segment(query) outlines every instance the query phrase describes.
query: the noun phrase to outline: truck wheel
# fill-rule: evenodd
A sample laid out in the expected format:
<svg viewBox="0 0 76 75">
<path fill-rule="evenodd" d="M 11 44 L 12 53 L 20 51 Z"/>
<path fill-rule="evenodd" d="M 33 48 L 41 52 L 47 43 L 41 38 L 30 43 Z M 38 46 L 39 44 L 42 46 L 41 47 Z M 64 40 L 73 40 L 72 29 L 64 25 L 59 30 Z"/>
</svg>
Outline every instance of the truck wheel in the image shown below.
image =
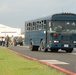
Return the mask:
<svg viewBox="0 0 76 75">
<path fill-rule="evenodd" d="M 71 53 L 73 50 L 73 48 L 69 48 L 65 50 L 67 53 Z"/>
<path fill-rule="evenodd" d="M 31 39 L 29 49 L 32 51 L 38 51 L 39 46 L 34 46 L 32 41 Z"/>
<path fill-rule="evenodd" d="M 51 48 L 51 52 L 58 52 L 58 49 L 56 48 Z"/>
<path fill-rule="evenodd" d="M 45 49 L 44 47 L 44 43 L 42 39 L 40 42 L 40 46 L 39 49 L 44 52 L 47 52 L 48 50 L 48 48 Z"/>
<path fill-rule="evenodd" d="M 34 47 L 33 46 L 32 41 L 30 41 L 29 49 L 32 51 L 34 51 Z"/>
</svg>

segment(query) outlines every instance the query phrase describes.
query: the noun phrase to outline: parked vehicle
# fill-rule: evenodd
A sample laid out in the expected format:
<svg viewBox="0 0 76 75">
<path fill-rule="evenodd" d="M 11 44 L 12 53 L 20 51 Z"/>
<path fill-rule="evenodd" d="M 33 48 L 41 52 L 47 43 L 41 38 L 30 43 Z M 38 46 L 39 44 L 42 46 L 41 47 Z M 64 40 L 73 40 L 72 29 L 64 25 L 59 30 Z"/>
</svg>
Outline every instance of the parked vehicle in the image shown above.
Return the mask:
<svg viewBox="0 0 76 75">
<path fill-rule="evenodd" d="M 14 40 L 14 46 L 21 45 L 19 46 L 23 46 L 23 42 L 22 37 L 15 37 Z"/>
</svg>

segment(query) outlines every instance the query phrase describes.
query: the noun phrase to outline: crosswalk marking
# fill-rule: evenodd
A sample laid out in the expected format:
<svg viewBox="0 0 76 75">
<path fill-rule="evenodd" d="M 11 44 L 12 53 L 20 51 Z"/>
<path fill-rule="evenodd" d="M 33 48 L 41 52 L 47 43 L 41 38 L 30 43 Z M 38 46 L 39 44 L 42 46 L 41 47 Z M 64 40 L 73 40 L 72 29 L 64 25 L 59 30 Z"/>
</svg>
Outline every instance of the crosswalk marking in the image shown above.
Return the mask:
<svg viewBox="0 0 76 75">
<path fill-rule="evenodd" d="M 76 53 L 68 53 L 71 54 L 76 55 Z"/>
<path fill-rule="evenodd" d="M 40 61 L 46 62 L 50 64 L 70 64 L 68 63 L 56 60 L 42 60 Z"/>
</svg>

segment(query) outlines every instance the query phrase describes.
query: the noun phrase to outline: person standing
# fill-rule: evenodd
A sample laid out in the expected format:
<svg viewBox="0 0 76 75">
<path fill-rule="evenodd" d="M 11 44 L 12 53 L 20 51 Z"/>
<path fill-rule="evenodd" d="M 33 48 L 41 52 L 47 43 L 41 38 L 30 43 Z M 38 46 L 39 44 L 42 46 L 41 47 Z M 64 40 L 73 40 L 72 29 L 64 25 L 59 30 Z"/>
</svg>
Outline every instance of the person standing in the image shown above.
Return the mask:
<svg viewBox="0 0 76 75">
<path fill-rule="evenodd" d="M 11 44 L 13 47 L 14 45 L 14 38 L 12 34 L 11 40 L 10 38 Z"/>
<path fill-rule="evenodd" d="M 9 47 L 9 42 L 10 40 L 8 34 L 6 38 L 5 37 L 6 47 Z"/>
<path fill-rule="evenodd" d="M 2 37 L 0 37 L 0 46 L 2 46 Z"/>
<path fill-rule="evenodd" d="M 5 46 L 5 37 L 2 37 L 2 46 Z"/>
</svg>

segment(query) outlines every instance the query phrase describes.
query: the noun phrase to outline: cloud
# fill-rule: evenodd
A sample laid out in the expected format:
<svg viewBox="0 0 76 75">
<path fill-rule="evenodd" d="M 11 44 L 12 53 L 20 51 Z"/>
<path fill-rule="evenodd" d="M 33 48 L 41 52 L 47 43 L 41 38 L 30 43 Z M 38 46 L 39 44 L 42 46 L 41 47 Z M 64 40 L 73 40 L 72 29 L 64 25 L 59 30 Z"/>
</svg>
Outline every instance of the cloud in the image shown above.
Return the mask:
<svg viewBox="0 0 76 75">
<path fill-rule="evenodd" d="M 6 5 L 0 5 L 0 13 L 5 13 L 10 11 L 9 7 Z"/>
<path fill-rule="evenodd" d="M 46 13 L 47 11 L 47 13 L 51 11 L 52 12 L 54 12 L 58 10 L 56 9 L 60 10 L 58 9 L 62 10 L 62 9 L 66 10 L 66 8 L 71 7 L 71 5 L 75 4 L 73 3 L 75 2 L 71 0 L 67 0 L 66 2 L 63 0 L 3 0 L 2 3 L 2 5 L 0 7 L 0 11 L 6 13 L 6 12 L 11 13 L 16 13 L 14 14 L 19 13 L 21 14 L 22 12 L 27 14 L 24 14 L 27 15 L 28 14 L 29 16 L 32 12 L 32 14 L 35 13 L 36 14 L 37 13 L 41 14 L 39 13 L 43 14 L 45 12 Z"/>
</svg>

